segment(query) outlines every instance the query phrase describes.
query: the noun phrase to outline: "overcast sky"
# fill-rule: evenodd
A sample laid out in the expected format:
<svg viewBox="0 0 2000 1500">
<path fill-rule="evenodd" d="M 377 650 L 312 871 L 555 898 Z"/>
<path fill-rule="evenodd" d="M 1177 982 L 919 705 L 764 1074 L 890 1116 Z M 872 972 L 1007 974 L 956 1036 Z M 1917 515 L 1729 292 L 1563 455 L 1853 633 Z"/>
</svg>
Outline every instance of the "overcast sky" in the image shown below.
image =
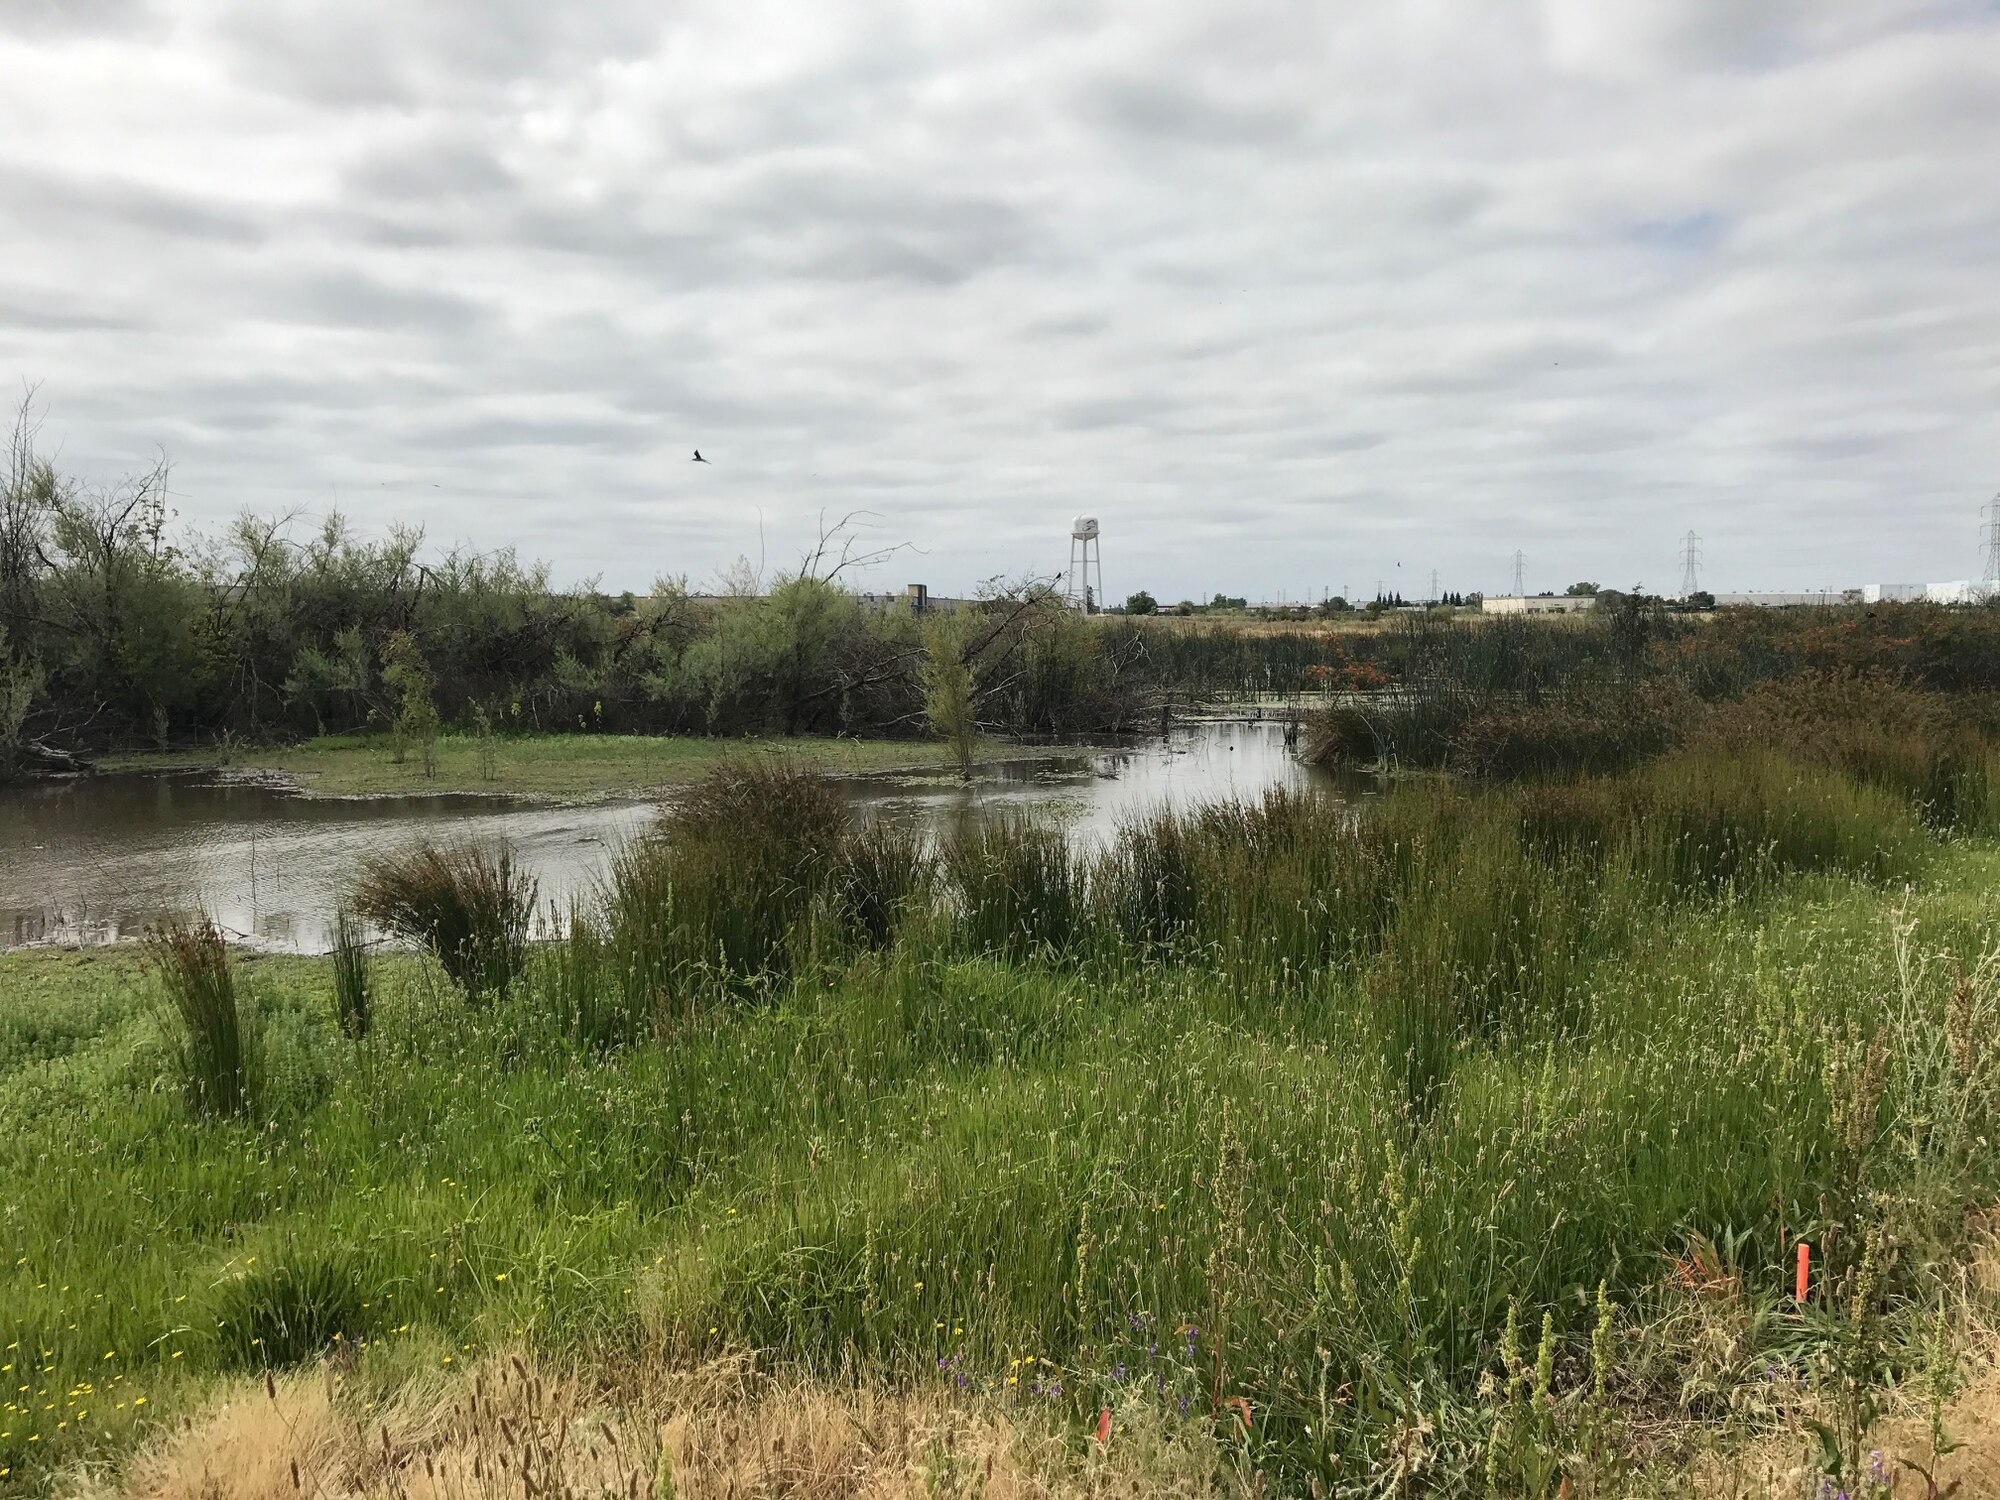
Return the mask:
<svg viewBox="0 0 2000 1500">
<path fill-rule="evenodd" d="M 795 557 L 819 513 L 876 512 L 879 538 L 917 547 L 865 581 L 960 592 L 986 576 L 1062 569 L 1072 513 L 1101 517 L 1108 594 L 1317 596 L 1324 590 L 1504 588 L 1518 547 L 1529 585 L 1679 583 L 1678 537 L 1700 532 L 1712 589 L 1977 577 L 1980 506 L 2000 489 L 2000 4 L 1992 0 L 1379 0 L 1375 3 L 877 4 L 864 0 L 591 0 L 0 0 L 0 379 L 39 382 L 46 438 L 73 472 L 103 482 L 165 450 L 183 519 L 338 506 L 366 531 L 418 521 L 436 542 L 506 545 L 612 587 Z"/>
</svg>

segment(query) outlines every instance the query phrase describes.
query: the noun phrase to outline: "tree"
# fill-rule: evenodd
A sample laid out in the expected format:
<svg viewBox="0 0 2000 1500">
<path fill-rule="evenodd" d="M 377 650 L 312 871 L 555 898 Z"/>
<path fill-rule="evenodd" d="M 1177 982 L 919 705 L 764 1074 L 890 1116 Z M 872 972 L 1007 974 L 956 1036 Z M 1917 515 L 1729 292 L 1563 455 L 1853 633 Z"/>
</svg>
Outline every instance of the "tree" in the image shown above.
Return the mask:
<svg viewBox="0 0 2000 1500">
<path fill-rule="evenodd" d="M 23 726 L 35 699 L 42 687 L 43 679 L 39 666 L 30 659 L 16 655 L 9 649 L 7 631 L 4 625 L 0 625 L 0 781 L 6 780 L 14 771 L 21 744 Z"/>
<path fill-rule="evenodd" d="M 1600 591 L 1599 586 L 1593 582 L 1581 581 L 1571 584 L 1565 591 L 1566 596 L 1573 597 L 1584 597 L 1597 595 Z"/>
<path fill-rule="evenodd" d="M 1129 595 L 1123 608 L 1128 615 L 1151 615 L 1157 613 L 1157 602 L 1149 592 L 1142 590 Z"/>
<path fill-rule="evenodd" d="M 967 657 L 969 634 L 965 620 L 955 614 L 938 614 L 927 616 L 923 630 L 925 654 L 920 670 L 926 717 L 933 730 L 951 745 L 962 777 L 969 780 L 977 739 L 973 669 Z"/>
<path fill-rule="evenodd" d="M 382 650 L 381 680 L 398 694 L 392 721 L 393 763 L 402 764 L 412 743 L 420 748 L 425 777 L 435 776 L 435 745 L 442 725 L 433 695 L 434 680 L 411 632 L 399 630 L 389 636 Z"/>
</svg>

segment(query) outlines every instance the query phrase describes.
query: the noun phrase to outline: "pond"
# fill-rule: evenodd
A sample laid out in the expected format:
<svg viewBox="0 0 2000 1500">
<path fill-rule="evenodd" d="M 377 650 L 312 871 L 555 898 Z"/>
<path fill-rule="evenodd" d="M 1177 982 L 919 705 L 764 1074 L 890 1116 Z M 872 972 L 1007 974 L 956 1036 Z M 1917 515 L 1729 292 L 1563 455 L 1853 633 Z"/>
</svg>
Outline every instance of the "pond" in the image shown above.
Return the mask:
<svg viewBox="0 0 2000 1500">
<path fill-rule="evenodd" d="M 488 796 L 313 798 L 286 786 L 198 773 L 93 776 L 0 788 L 0 948 L 39 942 L 87 943 L 136 936 L 150 923 L 175 912 L 205 911 L 235 940 L 276 950 L 323 951 L 333 907 L 364 860 L 423 838 L 506 841 L 537 880 L 542 901 L 561 908 L 606 876 L 616 849 L 649 827 L 661 808 L 657 801 L 615 801 L 583 806 L 551 806 Z M 859 810 L 943 829 L 965 818 L 1025 813 L 1059 819 L 1079 841 L 1100 841 L 1124 819 L 1151 809 L 1259 796 L 1269 788 L 1331 781 L 1297 764 L 1285 745 L 1283 723 L 1268 721 L 1178 724 L 1169 734 L 1115 749 L 1042 751 L 981 766 L 969 785 L 948 774 L 863 776 L 843 781 Z"/>
</svg>

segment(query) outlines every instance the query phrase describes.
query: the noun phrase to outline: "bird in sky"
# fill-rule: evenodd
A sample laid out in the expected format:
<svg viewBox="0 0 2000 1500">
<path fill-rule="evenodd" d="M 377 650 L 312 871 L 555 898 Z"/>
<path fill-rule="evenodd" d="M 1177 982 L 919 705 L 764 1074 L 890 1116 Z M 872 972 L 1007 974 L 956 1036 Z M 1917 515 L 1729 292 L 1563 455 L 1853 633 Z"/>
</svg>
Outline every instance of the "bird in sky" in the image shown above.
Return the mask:
<svg viewBox="0 0 2000 1500">
<path fill-rule="evenodd" d="M 698 463 L 708 463 L 711 461 L 704 459 L 697 448 L 694 452 L 692 461 Z"/>
</svg>

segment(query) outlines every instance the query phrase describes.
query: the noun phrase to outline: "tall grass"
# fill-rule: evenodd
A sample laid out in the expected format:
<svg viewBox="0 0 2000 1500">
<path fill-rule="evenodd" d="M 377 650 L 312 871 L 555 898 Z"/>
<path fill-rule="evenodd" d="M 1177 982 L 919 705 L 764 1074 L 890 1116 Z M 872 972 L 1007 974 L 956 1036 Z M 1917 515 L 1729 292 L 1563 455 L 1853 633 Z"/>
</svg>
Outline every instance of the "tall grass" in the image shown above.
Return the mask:
<svg viewBox="0 0 2000 1500">
<path fill-rule="evenodd" d="M 634 1007 L 687 1010 L 711 992 L 772 985 L 802 961 L 813 937 L 811 918 L 836 879 L 853 824 L 840 789 L 829 777 L 788 763 L 727 763 L 684 794 L 647 836 L 625 851 L 616 863 L 607 902 L 608 939 Z"/>
<path fill-rule="evenodd" d="M 1064 830 L 1014 815 L 963 824 L 946 842 L 942 858 L 957 893 L 957 928 L 972 951 L 1023 959 L 1059 957 L 1069 951 L 1082 935 L 1085 909 L 1083 866 Z"/>
<path fill-rule="evenodd" d="M 189 1111 L 201 1118 L 239 1117 L 251 1108 L 258 1064 L 256 1020 L 238 995 L 226 942 L 212 921 L 204 917 L 195 921 L 173 920 L 154 928 L 145 939 L 146 951 L 168 1000 L 172 1048 Z"/>
<path fill-rule="evenodd" d="M 507 992 L 526 964 L 529 929 L 535 904 L 535 880 L 516 865 L 510 848 L 489 849 L 471 844 L 443 846 L 426 843 L 371 862 L 363 872 L 354 896 L 354 910 L 386 931 L 427 946 L 467 1000 L 479 1005 Z"/>
<path fill-rule="evenodd" d="M 927 894 L 936 872 L 936 859 L 922 832 L 880 817 L 852 830 L 841 846 L 837 875 L 837 896 L 840 908 L 867 947 L 880 949 L 890 946 L 904 920 Z"/>
<path fill-rule="evenodd" d="M 66 1388 L 103 1373 L 107 1349 L 149 1372 L 316 1359 L 340 1333 L 381 1340 L 372 1370 L 430 1369 L 526 1338 L 583 1361 L 640 1346 L 696 1362 L 735 1347 L 819 1376 L 950 1383 L 1078 1433 L 1108 1406 L 1122 1426 L 1217 1441 L 1272 1493 L 1396 1486 L 1419 1436 L 1426 1466 L 1407 1487 L 1476 1495 L 1491 1461 L 1582 1474 L 1602 1283 L 1619 1352 L 1608 1398 L 1655 1424 L 1687 1397 L 1716 1412 L 1815 1380 L 1853 1324 L 1854 1279 L 1784 1301 L 1797 1240 L 1861 1246 L 1890 1233 L 1905 1250 L 1864 1300 L 1890 1332 L 1925 1311 L 1968 1242 L 1965 1208 L 2000 1190 L 1989 1141 L 2000 1114 L 2000 961 L 1984 962 L 1991 849 L 1938 838 L 1910 797 L 1830 765 L 1698 745 L 1617 775 L 1477 787 L 1412 781 L 1358 804 L 1294 791 L 1142 821 L 1087 858 L 1019 822 L 950 840 L 934 864 L 908 835 L 854 823 L 820 786 L 733 782 L 675 812 L 608 890 L 530 958 L 503 1005 L 440 1003 L 427 966 L 384 955 L 366 1068 L 338 1040 L 315 970 L 282 1037 L 290 1111 L 249 1150 L 160 1107 L 116 1037 L 6 1076 L 0 1107 L 20 1268 L 0 1264 L 0 1342 L 33 1340 Z M 1533 1423 L 1513 1426 L 1490 1392 L 1512 1320 L 1528 1342 L 1547 1317 L 1552 1388 Z M 1728 1291 L 1686 1289 L 1679 1263 L 1726 1245 Z M 34 1165 L 49 1150 L 98 1163 L 89 1191 Z M 781 929 L 729 902 L 782 901 Z M 0 1465 L 29 1450 L 1 1423 Z"/>
<path fill-rule="evenodd" d="M 343 906 L 336 911 L 332 925 L 330 952 L 336 1022 L 344 1035 L 356 1042 L 365 1040 L 372 1018 L 372 992 L 365 926 L 354 912 Z"/>
</svg>

